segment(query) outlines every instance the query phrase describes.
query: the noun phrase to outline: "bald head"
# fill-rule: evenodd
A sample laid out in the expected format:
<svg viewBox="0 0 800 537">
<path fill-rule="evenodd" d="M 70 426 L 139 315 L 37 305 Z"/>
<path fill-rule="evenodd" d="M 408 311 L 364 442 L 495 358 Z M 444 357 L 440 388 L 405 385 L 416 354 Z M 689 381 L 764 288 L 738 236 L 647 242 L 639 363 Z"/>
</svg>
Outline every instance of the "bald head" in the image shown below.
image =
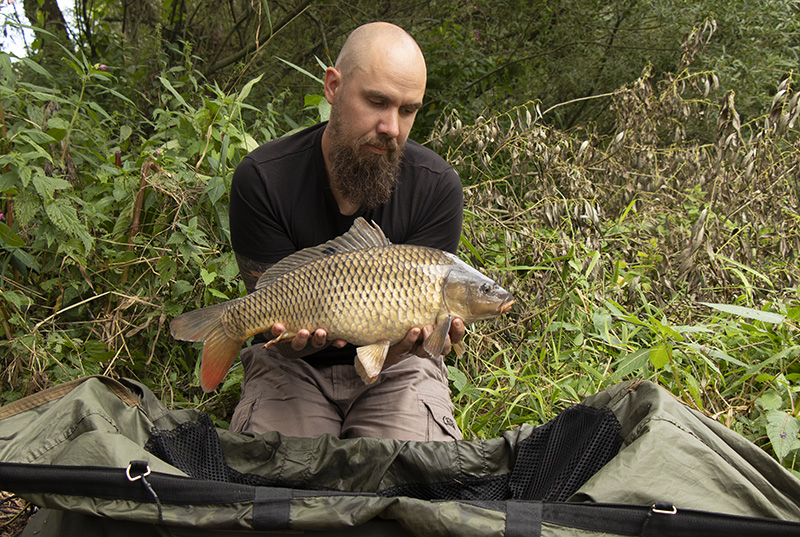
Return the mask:
<svg viewBox="0 0 800 537">
<path fill-rule="evenodd" d="M 357 68 L 367 68 L 375 62 L 388 63 L 401 68 L 412 69 L 425 80 L 426 67 L 424 57 L 415 40 L 403 29 L 393 24 L 384 22 L 373 22 L 358 27 L 350 34 L 340 52 L 335 63 L 335 68 L 345 76 Z"/>
</svg>

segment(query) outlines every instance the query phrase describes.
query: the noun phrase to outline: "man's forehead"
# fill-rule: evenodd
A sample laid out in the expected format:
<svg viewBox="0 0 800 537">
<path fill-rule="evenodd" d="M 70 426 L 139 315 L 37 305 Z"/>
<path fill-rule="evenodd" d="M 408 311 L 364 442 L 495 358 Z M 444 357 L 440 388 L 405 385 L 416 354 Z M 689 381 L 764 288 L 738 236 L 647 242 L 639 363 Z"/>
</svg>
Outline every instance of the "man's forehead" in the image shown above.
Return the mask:
<svg viewBox="0 0 800 537">
<path fill-rule="evenodd" d="M 421 70 L 419 65 L 400 64 L 386 61 L 366 62 L 350 71 L 350 82 L 363 93 L 378 94 L 398 100 L 414 103 L 423 100 L 426 86 L 426 74 L 423 63 Z"/>
</svg>

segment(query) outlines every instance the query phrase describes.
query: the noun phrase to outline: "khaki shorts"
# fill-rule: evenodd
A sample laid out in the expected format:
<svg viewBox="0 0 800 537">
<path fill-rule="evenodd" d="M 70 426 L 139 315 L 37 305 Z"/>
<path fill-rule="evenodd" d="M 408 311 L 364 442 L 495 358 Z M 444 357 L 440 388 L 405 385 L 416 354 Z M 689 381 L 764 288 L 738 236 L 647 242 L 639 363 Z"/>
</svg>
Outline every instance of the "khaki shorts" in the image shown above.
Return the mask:
<svg viewBox="0 0 800 537">
<path fill-rule="evenodd" d="M 352 364 L 312 367 L 303 360 L 282 357 L 274 348 L 264 349 L 258 344 L 242 350 L 241 357 L 244 368 L 241 399 L 234 412 L 230 429 L 235 432 L 247 431 L 257 433 L 276 431 L 288 436 L 313 437 L 328 434 L 341 438 L 365 437 L 428 441 L 448 441 L 462 439 L 462 434 L 455 422 L 446 371 L 442 358 L 433 359 L 410 356 L 384 369 L 373 384 L 365 385 Z"/>
</svg>

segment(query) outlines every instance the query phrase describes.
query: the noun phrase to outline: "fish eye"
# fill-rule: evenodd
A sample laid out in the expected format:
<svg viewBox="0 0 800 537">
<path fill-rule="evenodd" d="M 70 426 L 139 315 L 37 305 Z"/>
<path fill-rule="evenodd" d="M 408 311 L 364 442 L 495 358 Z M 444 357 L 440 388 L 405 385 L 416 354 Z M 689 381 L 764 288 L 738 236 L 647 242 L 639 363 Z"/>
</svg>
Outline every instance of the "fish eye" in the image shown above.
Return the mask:
<svg viewBox="0 0 800 537">
<path fill-rule="evenodd" d="M 480 292 L 484 294 L 488 294 L 491 290 L 491 285 L 487 283 L 485 283 L 480 286 Z"/>
</svg>

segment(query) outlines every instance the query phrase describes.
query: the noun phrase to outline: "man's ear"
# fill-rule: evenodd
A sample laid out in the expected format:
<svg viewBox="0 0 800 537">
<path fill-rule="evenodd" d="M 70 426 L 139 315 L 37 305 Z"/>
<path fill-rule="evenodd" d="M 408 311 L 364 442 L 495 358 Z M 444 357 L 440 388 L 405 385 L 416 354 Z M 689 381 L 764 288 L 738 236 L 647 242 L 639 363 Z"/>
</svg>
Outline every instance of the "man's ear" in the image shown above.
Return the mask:
<svg viewBox="0 0 800 537">
<path fill-rule="evenodd" d="M 334 67 L 328 67 L 326 70 L 324 80 L 324 94 L 326 99 L 330 104 L 334 104 L 337 94 L 341 91 L 342 83 L 342 74 Z"/>
</svg>

